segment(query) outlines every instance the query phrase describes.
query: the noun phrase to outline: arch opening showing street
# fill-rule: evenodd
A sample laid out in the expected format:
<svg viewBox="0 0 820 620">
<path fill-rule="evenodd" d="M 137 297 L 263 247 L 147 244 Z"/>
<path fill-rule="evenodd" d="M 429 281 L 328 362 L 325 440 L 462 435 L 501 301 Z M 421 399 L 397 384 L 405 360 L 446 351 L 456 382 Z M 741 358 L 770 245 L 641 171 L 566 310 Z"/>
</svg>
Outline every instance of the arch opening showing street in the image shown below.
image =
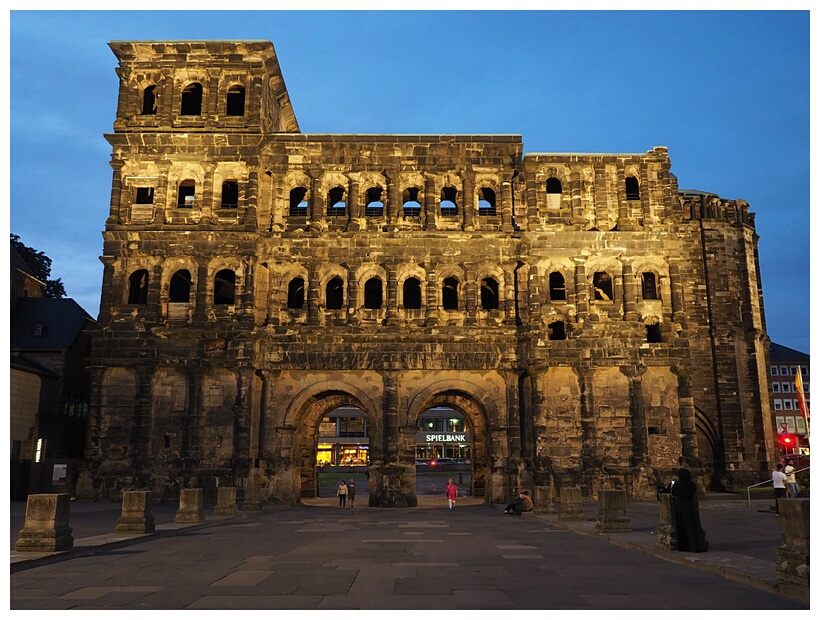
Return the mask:
<svg viewBox="0 0 820 620">
<path fill-rule="evenodd" d="M 113 134 L 111 212 L 105 224 L 101 308 L 90 359 L 93 380 L 85 468 L 78 481 L 77 497 L 116 498 L 127 489 L 149 489 L 158 497 L 176 497 L 180 488 L 201 487 L 212 498 L 218 486 L 236 486 L 246 505 L 298 502 L 317 493 L 317 470 L 339 446 L 351 445 L 348 456 L 367 467 L 370 506 L 416 506 L 416 460 L 425 455 L 422 434 L 433 410 L 453 410 L 458 427 L 442 426 L 431 447 L 466 438 L 472 495 L 500 503 L 520 488 L 580 486 L 585 496 L 620 487 L 636 498 L 647 497 L 684 462 L 708 488 L 737 487 L 768 468 L 775 453 L 766 376 L 768 350 L 753 216 L 746 202 L 679 188 L 664 146 L 641 153 L 525 153 L 519 135 L 313 135 L 300 132 L 273 46 L 267 41 L 117 41 L 109 44 L 119 60 L 119 97 Z"/>
</svg>

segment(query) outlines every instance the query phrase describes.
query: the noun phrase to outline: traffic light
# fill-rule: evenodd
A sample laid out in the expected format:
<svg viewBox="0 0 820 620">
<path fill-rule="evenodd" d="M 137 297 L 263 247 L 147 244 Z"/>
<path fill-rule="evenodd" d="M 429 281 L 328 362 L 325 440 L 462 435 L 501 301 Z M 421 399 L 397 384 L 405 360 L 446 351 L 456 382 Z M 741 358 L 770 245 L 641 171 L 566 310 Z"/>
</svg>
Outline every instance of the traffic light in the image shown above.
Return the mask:
<svg viewBox="0 0 820 620">
<path fill-rule="evenodd" d="M 787 454 L 795 452 L 799 445 L 799 439 L 796 435 L 789 433 L 782 433 L 779 437 L 780 444 L 783 450 Z"/>
</svg>

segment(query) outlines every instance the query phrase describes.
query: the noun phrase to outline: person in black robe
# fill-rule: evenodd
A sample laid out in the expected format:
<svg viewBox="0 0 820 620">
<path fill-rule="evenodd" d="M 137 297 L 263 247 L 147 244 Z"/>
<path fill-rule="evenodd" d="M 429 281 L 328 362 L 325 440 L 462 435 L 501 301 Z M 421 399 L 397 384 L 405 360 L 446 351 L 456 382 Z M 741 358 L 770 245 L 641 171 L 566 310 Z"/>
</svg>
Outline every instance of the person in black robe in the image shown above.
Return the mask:
<svg viewBox="0 0 820 620">
<path fill-rule="evenodd" d="M 697 488 L 695 483 L 692 479 L 691 473 L 686 468 L 682 468 L 677 471 L 678 480 L 671 486 L 671 493 L 674 498 L 674 520 L 677 537 L 678 551 L 703 552 L 708 551 L 708 542 L 700 523 L 698 506 L 696 496 Z"/>
</svg>

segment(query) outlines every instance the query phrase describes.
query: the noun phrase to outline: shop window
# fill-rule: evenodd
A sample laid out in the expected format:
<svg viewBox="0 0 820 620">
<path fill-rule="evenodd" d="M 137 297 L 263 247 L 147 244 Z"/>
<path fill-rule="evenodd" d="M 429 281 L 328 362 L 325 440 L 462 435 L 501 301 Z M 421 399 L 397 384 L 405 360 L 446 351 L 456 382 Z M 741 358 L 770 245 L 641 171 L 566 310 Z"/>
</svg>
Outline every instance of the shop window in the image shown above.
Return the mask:
<svg viewBox="0 0 820 620">
<path fill-rule="evenodd" d="M 305 300 L 305 282 L 303 278 L 298 277 L 291 280 L 288 285 L 287 308 L 292 309 L 299 310 L 303 309 Z"/>
<path fill-rule="evenodd" d="M 657 300 L 658 298 L 655 273 L 649 272 L 644 272 L 642 275 L 642 297 L 646 300 Z"/>
<path fill-rule="evenodd" d="M 244 87 L 236 85 L 229 88 L 226 99 L 226 116 L 243 116 L 245 112 L 245 91 Z"/>
<path fill-rule="evenodd" d="M 549 332 L 549 340 L 566 340 L 566 326 L 565 322 L 561 321 L 556 321 L 548 324 Z"/>
<path fill-rule="evenodd" d="M 419 189 L 415 187 L 409 187 L 404 190 L 402 199 L 403 209 L 403 217 L 416 217 L 420 216 L 421 210 L 421 205 L 418 199 L 419 197 Z"/>
<path fill-rule="evenodd" d="M 294 217 L 306 217 L 308 212 L 309 203 L 306 198 L 308 190 L 303 187 L 296 187 L 290 191 L 289 204 L 289 216 Z"/>
<path fill-rule="evenodd" d="M 549 276 L 549 293 L 551 301 L 566 301 L 565 277 L 559 272 L 552 272 Z"/>
<path fill-rule="evenodd" d="M 225 269 L 218 272 L 215 277 L 214 282 L 213 305 L 235 305 L 235 293 L 236 279 L 234 271 Z"/>
<path fill-rule="evenodd" d="M 190 290 L 192 285 L 192 281 L 190 271 L 183 269 L 174 273 L 170 281 L 169 288 L 169 303 L 186 303 L 190 301 Z"/>
<path fill-rule="evenodd" d="M 147 304 L 148 280 L 149 276 L 148 271 L 144 269 L 140 269 L 130 275 L 129 281 L 128 304 Z"/>
<path fill-rule="evenodd" d="M 405 309 L 420 309 L 422 301 L 421 288 L 421 282 L 416 278 L 407 278 L 403 284 L 403 305 Z"/>
<path fill-rule="evenodd" d="M 483 186 L 479 191 L 478 212 L 479 216 L 496 216 L 496 196 L 494 190 Z"/>
<path fill-rule="evenodd" d="M 183 209 L 189 209 L 193 208 L 195 199 L 195 181 L 187 179 L 181 182 L 178 189 L 178 193 L 177 208 Z"/>
<path fill-rule="evenodd" d="M 444 310 L 457 310 L 459 307 L 458 290 L 459 284 L 457 279 L 452 277 L 444 279 L 443 283 L 442 298 L 442 306 Z"/>
<path fill-rule="evenodd" d="M 658 343 L 662 342 L 661 335 L 661 331 L 660 324 L 656 323 L 646 325 L 646 341 L 649 343 Z"/>
<path fill-rule="evenodd" d="M 344 200 L 345 191 L 342 187 L 338 186 L 333 188 L 328 192 L 327 215 L 331 217 L 341 217 L 345 215 L 346 211 L 346 204 Z"/>
<path fill-rule="evenodd" d="M 138 187 L 136 194 L 136 204 L 153 204 L 154 200 L 154 187 Z"/>
<path fill-rule="evenodd" d="M 596 272 L 593 277 L 594 299 L 600 301 L 611 301 L 613 298 L 613 289 L 611 277 L 607 272 Z"/>
<path fill-rule="evenodd" d="M 625 178 L 626 200 L 640 200 L 640 192 L 638 180 L 634 176 L 630 176 Z"/>
<path fill-rule="evenodd" d="M 239 196 L 239 192 L 238 183 L 234 180 L 228 180 L 223 182 L 222 189 L 221 208 L 226 209 L 234 208 L 233 209 L 238 208 Z"/>
<path fill-rule="evenodd" d="M 142 111 L 142 115 L 155 115 L 157 111 L 156 106 L 156 85 L 150 85 L 145 88 L 143 92 Z"/>
<path fill-rule="evenodd" d="M 364 307 L 367 309 L 381 309 L 383 301 L 383 288 L 382 281 L 378 278 L 371 278 L 366 281 L 364 289 Z"/>
<path fill-rule="evenodd" d="M 499 307 L 499 289 L 498 284 L 494 278 L 486 278 L 481 281 L 480 298 L 481 308 L 486 311 L 497 310 Z"/>
<path fill-rule="evenodd" d="M 444 187 L 441 192 L 440 211 L 441 216 L 446 217 L 453 217 L 458 215 L 457 198 L 457 190 L 453 187 Z"/>
<path fill-rule="evenodd" d="M 379 187 L 374 187 L 367 190 L 366 194 L 365 217 L 382 217 L 384 213 L 384 204 L 382 200 L 383 188 Z"/>
<path fill-rule="evenodd" d="M 341 278 L 337 277 L 333 277 L 326 285 L 326 308 L 329 310 L 337 310 L 342 309 L 344 300 L 344 284 Z"/>
<path fill-rule="evenodd" d="M 182 93 L 180 115 L 185 116 L 196 116 L 201 115 L 202 109 L 202 104 L 203 92 L 202 85 L 198 83 L 191 83 L 185 87 Z"/>
</svg>

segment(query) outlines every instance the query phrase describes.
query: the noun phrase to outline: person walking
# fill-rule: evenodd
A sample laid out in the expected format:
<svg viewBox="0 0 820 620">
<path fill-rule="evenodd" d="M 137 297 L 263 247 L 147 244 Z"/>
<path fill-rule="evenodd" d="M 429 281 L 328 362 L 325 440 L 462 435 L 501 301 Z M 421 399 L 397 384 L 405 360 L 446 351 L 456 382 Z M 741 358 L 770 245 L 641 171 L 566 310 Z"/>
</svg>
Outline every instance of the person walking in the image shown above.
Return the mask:
<svg viewBox="0 0 820 620">
<path fill-rule="evenodd" d="M 776 468 L 776 470 L 772 472 L 773 490 L 774 489 L 776 512 L 779 517 L 779 498 L 786 498 L 786 490 L 787 478 L 783 471 L 783 465 L 779 463 Z"/>
<path fill-rule="evenodd" d="M 356 491 L 356 487 L 354 479 L 350 479 L 347 485 L 349 507 L 353 509 L 355 497 Z"/>
<path fill-rule="evenodd" d="M 795 477 L 795 468 L 791 459 L 788 459 L 783 471 L 787 479 L 787 496 L 790 498 L 795 498 L 799 496 L 800 489 Z"/>
<path fill-rule="evenodd" d="M 338 497 L 339 495 L 339 506 L 344 509 L 346 501 L 348 492 L 348 488 L 346 484 L 345 480 L 341 480 L 338 487 L 337 492 Z"/>
<path fill-rule="evenodd" d="M 457 487 L 454 483 L 452 478 L 448 480 L 446 488 L 446 494 L 448 501 L 449 511 L 453 511 L 455 507 L 456 501 L 458 495 L 458 491 Z"/>
</svg>

